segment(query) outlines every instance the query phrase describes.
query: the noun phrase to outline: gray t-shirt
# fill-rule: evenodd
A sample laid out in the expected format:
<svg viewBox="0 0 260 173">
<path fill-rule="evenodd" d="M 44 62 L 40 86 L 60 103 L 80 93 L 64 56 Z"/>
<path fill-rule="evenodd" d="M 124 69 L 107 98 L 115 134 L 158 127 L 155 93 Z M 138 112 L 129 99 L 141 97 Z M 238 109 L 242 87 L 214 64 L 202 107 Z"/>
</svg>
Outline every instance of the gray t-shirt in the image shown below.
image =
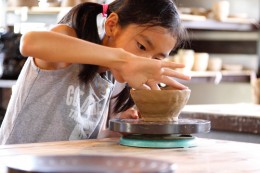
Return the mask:
<svg viewBox="0 0 260 173">
<path fill-rule="evenodd" d="M 93 80 L 86 85 L 79 81 L 78 76 L 81 66 L 78 64 L 73 64 L 63 69 L 55 70 L 43 70 L 38 68 L 34 63 L 33 58 L 30 57 L 25 64 L 14 88 L 0 132 L 0 144 L 7 144 L 30 143 L 40 142 L 72 140 L 96 138 L 102 125 L 107 118 L 110 97 L 113 87 L 113 83 L 106 78 L 102 78 L 98 73 Z"/>
</svg>

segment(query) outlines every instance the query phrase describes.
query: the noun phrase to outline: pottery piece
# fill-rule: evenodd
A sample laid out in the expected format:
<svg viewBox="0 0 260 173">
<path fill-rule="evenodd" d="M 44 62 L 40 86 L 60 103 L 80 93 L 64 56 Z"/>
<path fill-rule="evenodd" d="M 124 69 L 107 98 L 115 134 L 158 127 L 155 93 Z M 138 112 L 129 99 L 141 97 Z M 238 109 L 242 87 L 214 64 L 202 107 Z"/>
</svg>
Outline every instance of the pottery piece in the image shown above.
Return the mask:
<svg viewBox="0 0 260 173">
<path fill-rule="evenodd" d="M 36 0 L 8 0 L 8 6 L 11 7 L 19 7 L 28 6 L 26 7 L 38 6 L 38 1 Z"/>
<path fill-rule="evenodd" d="M 243 70 L 243 65 L 239 64 L 223 64 L 222 68 L 224 69 L 222 70 L 231 71 L 239 71 Z"/>
<path fill-rule="evenodd" d="M 225 0 L 220 0 L 222 1 L 215 2 L 213 5 L 213 9 L 212 9 L 215 19 L 220 21 L 224 21 L 228 18 L 230 9 L 230 5 L 229 1 Z"/>
<path fill-rule="evenodd" d="M 253 102 L 256 104 L 260 104 L 260 78 L 259 78 L 252 80 L 251 85 L 252 83 L 252 90 L 253 98 Z"/>
<path fill-rule="evenodd" d="M 220 58 L 214 57 L 216 58 L 209 58 L 208 65 L 208 70 L 211 71 L 220 71 L 222 68 L 222 59 Z"/>
<path fill-rule="evenodd" d="M 181 111 L 186 104 L 190 96 L 190 92 L 192 92 L 188 89 L 184 90 L 178 90 L 170 88 L 166 88 L 168 89 L 158 90 L 131 90 L 130 92 L 138 110 L 143 121 L 168 121 L 166 122 L 173 121 L 178 121 L 178 117 Z"/>
<path fill-rule="evenodd" d="M 195 71 L 206 71 L 208 66 L 209 54 L 207 53 L 195 53 L 194 56 L 194 62 L 192 70 Z"/>
<path fill-rule="evenodd" d="M 177 55 L 175 55 L 175 61 L 176 63 L 180 63 L 185 65 L 185 67 L 183 68 L 178 69 L 178 71 L 183 72 L 190 72 L 192 69 L 194 62 L 194 51 L 189 49 L 179 49 Z"/>
<path fill-rule="evenodd" d="M 77 5 L 81 3 L 88 2 L 92 2 L 97 3 L 97 0 L 62 0 L 61 5 L 63 7 L 72 7 Z"/>
</svg>

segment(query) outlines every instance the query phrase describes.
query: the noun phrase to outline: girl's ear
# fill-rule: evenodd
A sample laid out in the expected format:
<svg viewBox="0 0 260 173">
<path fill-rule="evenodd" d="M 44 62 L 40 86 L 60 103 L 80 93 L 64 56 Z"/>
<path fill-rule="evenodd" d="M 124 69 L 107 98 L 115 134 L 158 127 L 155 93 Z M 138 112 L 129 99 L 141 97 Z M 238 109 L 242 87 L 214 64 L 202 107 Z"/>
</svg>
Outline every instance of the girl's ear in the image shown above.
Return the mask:
<svg viewBox="0 0 260 173">
<path fill-rule="evenodd" d="M 111 13 L 107 19 L 106 18 L 105 26 L 105 30 L 106 36 L 110 37 L 115 35 L 115 34 L 117 30 L 119 18 L 117 14 L 115 13 Z"/>
</svg>

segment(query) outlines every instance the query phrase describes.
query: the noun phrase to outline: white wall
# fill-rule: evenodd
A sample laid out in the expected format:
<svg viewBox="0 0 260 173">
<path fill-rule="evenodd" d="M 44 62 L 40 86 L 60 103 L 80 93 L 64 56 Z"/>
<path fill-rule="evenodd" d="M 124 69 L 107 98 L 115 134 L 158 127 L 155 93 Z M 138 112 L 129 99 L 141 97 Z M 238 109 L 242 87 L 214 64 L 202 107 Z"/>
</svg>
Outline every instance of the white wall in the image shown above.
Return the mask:
<svg viewBox="0 0 260 173">
<path fill-rule="evenodd" d="M 188 104 L 219 104 L 238 103 L 252 103 L 253 101 L 251 87 L 252 86 L 248 83 L 222 83 L 217 85 L 204 83 L 202 84 L 188 84 L 188 85 L 191 90 L 191 95 Z"/>
</svg>

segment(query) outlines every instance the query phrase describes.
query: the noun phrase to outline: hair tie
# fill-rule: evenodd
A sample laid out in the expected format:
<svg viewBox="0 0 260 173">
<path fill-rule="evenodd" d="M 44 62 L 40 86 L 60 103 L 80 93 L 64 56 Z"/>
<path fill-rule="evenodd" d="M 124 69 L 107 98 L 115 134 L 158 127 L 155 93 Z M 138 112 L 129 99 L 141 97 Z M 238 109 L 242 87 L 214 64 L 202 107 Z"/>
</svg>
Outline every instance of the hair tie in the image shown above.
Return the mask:
<svg viewBox="0 0 260 173">
<path fill-rule="evenodd" d="M 104 4 L 102 5 L 103 9 L 102 14 L 103 17 L 107 17 L 108 5 L 109 4 Z"/>
</svg>

